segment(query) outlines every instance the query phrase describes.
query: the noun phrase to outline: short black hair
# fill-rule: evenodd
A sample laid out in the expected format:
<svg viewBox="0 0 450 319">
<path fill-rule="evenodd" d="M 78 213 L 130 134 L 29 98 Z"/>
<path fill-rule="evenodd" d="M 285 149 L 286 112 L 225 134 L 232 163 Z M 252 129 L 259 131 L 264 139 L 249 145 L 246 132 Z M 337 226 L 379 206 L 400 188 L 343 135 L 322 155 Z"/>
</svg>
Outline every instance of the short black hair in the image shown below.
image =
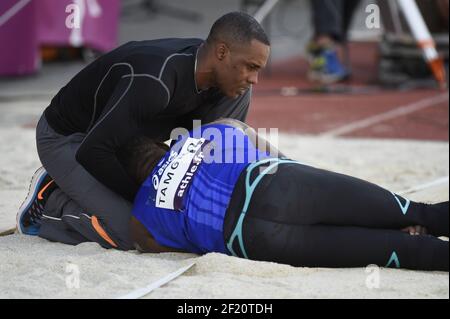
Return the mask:
<svg viewBox="0 0 450 319">
<path fill-rule="evenodd" d="M 257 20 L 247 13 L 241 12 L 230 12 L 219 18 L 213 25 L 208 36 L 207 41 L 208 44 L 224 41 L 230 45 L 234 43 L 241 44 L 248 44 L 254 39 L 266 45 L 270 46 L 270 42 L 264 30 Z"/>
</svg>

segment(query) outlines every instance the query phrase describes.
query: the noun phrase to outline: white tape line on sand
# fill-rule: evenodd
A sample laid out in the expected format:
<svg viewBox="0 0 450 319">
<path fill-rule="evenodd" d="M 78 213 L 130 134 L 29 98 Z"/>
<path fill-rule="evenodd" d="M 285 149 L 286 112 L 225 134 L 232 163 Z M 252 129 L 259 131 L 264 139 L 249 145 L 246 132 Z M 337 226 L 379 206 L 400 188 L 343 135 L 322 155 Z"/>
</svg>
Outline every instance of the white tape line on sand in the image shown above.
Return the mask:
<svg viewBox="0 0 450 319">
<path fill-rule="evenodd" d="M 166 276 L 147 286 L 136 290 L 131 292 L 131 293 L 125 295 L 117 298 L 115 299 L 137 299 L 141 298 L 156 289 L 162 286 L 175 279 L 184 273 L 196 264 L 194 263 L 191 264 L 180 269 Z"/>
<path fill-rule="evenodd" d="M 435 106 L 443 102 L 448 101 L 449 97 L 449 93 L 444 93 L 439 95 L 424 99 L 418 101 L 413 103 L 398 107 L 390 111 L 372 116 L 358 121 L 356 121 L 326 132 L 324 132 L 318 135 L 319 137 L 330 138 L 340 136 L 361 129 L 371 126 L 375 124 L 414 112 L 428 107 Z"/>
<path fill-rule="evenodd" d="M 8 229 L 4 229 L 6 230 L 0 229 L 0 237 L 8 236 L 14 234 L 16 232 L 16 228 L 12 228 Z"/>
<path fill-rule="evenodd" d="M 449 182 L 449 176 L 445 176 L 447 177 L 442 177 L 433 181 L 416 186 L 412 188 L 401 191 L 396 194 L 400 195 L 403 195 L 417 192 L 423 190 Z"/>
</svg>

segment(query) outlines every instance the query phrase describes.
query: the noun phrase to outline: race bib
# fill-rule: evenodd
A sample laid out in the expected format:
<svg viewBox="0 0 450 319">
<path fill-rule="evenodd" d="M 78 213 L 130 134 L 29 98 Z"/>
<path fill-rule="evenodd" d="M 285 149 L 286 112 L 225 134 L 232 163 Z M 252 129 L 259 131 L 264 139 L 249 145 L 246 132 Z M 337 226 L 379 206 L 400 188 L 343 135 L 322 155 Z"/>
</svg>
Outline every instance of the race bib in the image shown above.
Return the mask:
<svg viewBox="0 0 450 319">
<path fill-rule="evenodd" d="M 172 151 L 169 157 L 152 177 L 152 184 L 156 191 L 155 207 L 181 211 L 184 211 L 183 200 L 194 177 L 199 166 L 203 161 L 204 157 L 203 148 L 210 142 L 203 138 L 197 139 L 188 137 L 182 148 L 179 152 Z"/>
</svg>

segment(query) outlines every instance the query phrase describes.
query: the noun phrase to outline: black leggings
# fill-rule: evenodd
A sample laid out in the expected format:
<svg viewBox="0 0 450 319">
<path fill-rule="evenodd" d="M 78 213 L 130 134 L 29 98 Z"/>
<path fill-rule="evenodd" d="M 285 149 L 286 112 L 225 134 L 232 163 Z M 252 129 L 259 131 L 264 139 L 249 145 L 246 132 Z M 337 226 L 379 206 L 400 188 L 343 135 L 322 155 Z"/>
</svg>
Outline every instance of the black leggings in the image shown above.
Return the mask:
<svg viewBox="0 0 450 319">
<path fill-rule="evenodd" d="M 449 270 L 449 243 L 439 239 L 435 236 L 449 236 L 449 207 L 448 202 L 430 205 L 410 201 L 371 183 L 352 177 L 295 163 L 286 163 L 277 165 L 275 173 L 263 176 L 253 193 L 246 213 L 242 215 L 246 194 L 246 169 L 241 175 L 235 189 L 225 218 L 224 231 L 225 244 L 229 243 L 229 250 L 237 256 L 257 260 L 278 262 L 295 266 L 318 267 L 362 267 L 372 264 L 384 267 L 391 267 L 426 270 Z M 425 226 L 430 234 L 413 236 L 401 231 L 402 228 L 416 225 Z M 258 167 L 250 175 L 249 181 L 253 182 L 261 173 L 262 168 Z M 232 236 L 239 232 L 239 217 L 242 222 L 242 247 L 239 243 L 239 236 Z"/>
<path fill-rule="evenodd" d="M 352 21 L 352 18 L 358 5 L 360 4 L 360 0 L 313 0 L 311 1 L 313 16 L 312 15 L 313 20 L 315 36 L 324 35 L 328 35 L 338 42 L 345 42 L 347 39 L 347 33 Z"/>
</svg>

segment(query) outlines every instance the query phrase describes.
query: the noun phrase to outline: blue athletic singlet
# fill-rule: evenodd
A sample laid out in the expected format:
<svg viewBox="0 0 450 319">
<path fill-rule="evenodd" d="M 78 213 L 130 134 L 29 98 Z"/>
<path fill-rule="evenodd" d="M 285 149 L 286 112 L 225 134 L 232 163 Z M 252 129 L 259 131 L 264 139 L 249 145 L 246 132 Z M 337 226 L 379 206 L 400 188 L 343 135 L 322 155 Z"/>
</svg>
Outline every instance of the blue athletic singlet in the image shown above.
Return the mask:
<svg viewBox="0 0 450 319">
<path fill-rule="evenodd" d="M 223 225 L 225 213 L 230 201 L 233 190 L 241 173 L 249 164 L 268 157 L 268 152 L 258 151 L 247 136 L 240 130 L 227 125 L 219 124 L 212 124 L 199 127 L 180 138 L 171 148 L 157 165 L 141 187 L 136 197 L 132 213 L 149 231 L 159 244 L 201 254 L 209 252 L 219 252 L 229 254 L 225 246 L 223 235 Z"/>
</svg>

